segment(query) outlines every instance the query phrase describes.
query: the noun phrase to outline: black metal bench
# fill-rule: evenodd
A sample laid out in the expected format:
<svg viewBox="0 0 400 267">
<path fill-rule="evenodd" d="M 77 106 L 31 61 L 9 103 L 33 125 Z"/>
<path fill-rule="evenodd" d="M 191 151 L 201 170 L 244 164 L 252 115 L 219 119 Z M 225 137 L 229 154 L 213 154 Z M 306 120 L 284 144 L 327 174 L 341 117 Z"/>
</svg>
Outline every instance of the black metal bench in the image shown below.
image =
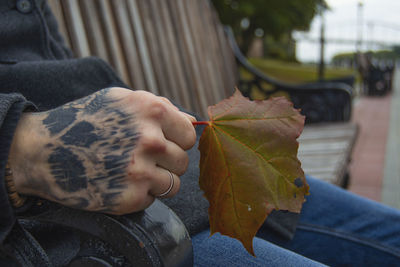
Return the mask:
<svg viewBox="0 0 400 267">
<path fill-rule="evenodd" d="M 395 66 L 393 61 L 389 61 L 375 62 L 371 59 L 371 55 L 363 53 L 359 53 L 357 56 L 357 60 L 358 68 L 362 78 L 363 82 L 363 94 L 369 96 L 381 96 L 386 94 L 391 91 L 392 87 L 392 83 L 394 71 Z"/>
<path fill-rule="evenodd" d="M 240 78 L 239 86 L 244 95 L 250 96 L 250 92 L 254 87 L 266 94 L 267 97 L 275 95 L 279 92 L 285 92 L 296 107 L 301 109 L 302 114 L 306 116 L 306 123 L 332 122 L 349 121 L 351 117 L 352 108 L 353 86 L 349 84 L 355 80 L 348 77 L 346 79 L 329 81 L 307 83 L 301 84 L 290 84 L 274 79 L 270 77 L 253 66 L 241 52 L 234 38 L 232 31 L 227 27 L 225 30 L 233 50 L 236 59 L 240 67 L 243 67 L 247 72 L 251 74 L 251 78 Z"/>
</svg>

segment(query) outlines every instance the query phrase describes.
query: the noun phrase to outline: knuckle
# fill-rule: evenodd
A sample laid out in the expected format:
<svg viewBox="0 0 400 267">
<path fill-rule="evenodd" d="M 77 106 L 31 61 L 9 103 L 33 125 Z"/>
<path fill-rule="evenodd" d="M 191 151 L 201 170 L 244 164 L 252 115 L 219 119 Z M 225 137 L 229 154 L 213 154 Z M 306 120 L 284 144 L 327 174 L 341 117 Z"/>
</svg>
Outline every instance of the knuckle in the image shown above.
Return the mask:
<svg viewBox="0 0 400 267">
<path fill-rule="evenodd" d="M 167 107 L 165 102 L 164 102 L 160 99 L 153 99 L 149 105 L 149 108 L 148 113 L 151 118 L 161 121 L 167 111 Z"/>
<path fill-rule="evenodd" d="M 131 95 L 133 91 L 129 89 L 121 87 L 110 87 L 112 88 L 108 88 L 110 89 L 108 90 L 114 94 L 118 94 L 118 95 L 122 94 L 123 95 L 128 94 L 126 95 Z M 104 89 L 102 90 L 106 90 L 108 89 Z"/>
<path fill-rule="evenodd" d="M 172 104 L 168 98 L 164 97 L 159 97 L 159 99 L 165 102 L 165 103 Z"/>
<path fill-rule="evenodd" d="M 124 99 L 129 103 L 135 103 L 135 105 L 139 105 L 143 104 L 148 103 L 149 99 L 153 98 L 152 97 L 152 94 L 148 92 L 140 90 L 136 90 L 134 91 L 127 89 L 125 89 Z"/>
<path fill-rule="evenodd" d="M 154 96 L 153 94 L 147 91 L 143 90 L 135 90 L 131 92 L 135 93 L 133 94 L 138 97 L 139 96 L 144 97 L 148 98 L 146 97 Z"/>
<path fill-rule="evenodd" d="M 165 152 L 167 148 L 167 144 L 165 139 L 157 136 L 145 135 L 143 136 L 142 136 L 140 141 L 142 146 L 145 151 L 157 152 L 158 153 L 163 153 Z"/>
<path fill-rule="evenodd" d="M 110 87 L 109 90 L 112 91 L 123 91 L 127 89 L 122 87 L 112 86 L 114 87 Z M 108 89 L 104 89 L 102 90 L 106 90 Z"/>
<path fill-rule="evenodd" d="M 125 101 L 127 101 L 129 103 L 135 103 L 135 104 L 139 102 L 141 98 L 142 99 L 144 97 L 142 93 L 137 91 L 129 91 L 131 92 L 127 92 L 127 93 L 124 97 Z"/>
</svg>

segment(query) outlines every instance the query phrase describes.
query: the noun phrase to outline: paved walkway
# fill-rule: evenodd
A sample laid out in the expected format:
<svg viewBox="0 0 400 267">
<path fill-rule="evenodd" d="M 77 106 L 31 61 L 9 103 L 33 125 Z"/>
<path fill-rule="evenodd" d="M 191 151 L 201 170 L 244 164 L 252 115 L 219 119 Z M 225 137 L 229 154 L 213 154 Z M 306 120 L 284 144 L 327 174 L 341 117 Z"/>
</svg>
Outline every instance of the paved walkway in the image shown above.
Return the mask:
<svg viewBox="0 0 400 267">
<path fill-rule="evenodd" d="M 353 192 L 377 201 L 381 201 L 381 193 L 386 146 L 389 122 L 390 107 L 391 97 L 389 95 L 382 97 L 366 97 L 364 96 L 357 100 L 354 106 L 353 119 L 359 126 L 359 135 L 353 151 L 352 160 L 350 167 L 350 171 L 351 177 L 349 190 Z"/>
<path fill-rule="evenodd" d="M 349 190 L 358 194 L 377 201 L 381 201 L 400 208 L 400 113 L 400 73 L 397 71 L 394 83 L 394 93 L 383 97 L 362 97 L 356 101 L 354 107 L 353 120 L 359 124 L 360 128 L 359 136 L 353 152 L 352 162 L 350 166 L 351 180 Z"/>
<path fill-rule="evenodd" d="M 382 202 L 400 209 L 400 71 L 398 71 L 396 77 L 394 81 L 394 91 L 392 95 L 391 104 L 389 131 L 387 142 L 385 158 L 384 177 L 382 192 Z"/>
</svg>

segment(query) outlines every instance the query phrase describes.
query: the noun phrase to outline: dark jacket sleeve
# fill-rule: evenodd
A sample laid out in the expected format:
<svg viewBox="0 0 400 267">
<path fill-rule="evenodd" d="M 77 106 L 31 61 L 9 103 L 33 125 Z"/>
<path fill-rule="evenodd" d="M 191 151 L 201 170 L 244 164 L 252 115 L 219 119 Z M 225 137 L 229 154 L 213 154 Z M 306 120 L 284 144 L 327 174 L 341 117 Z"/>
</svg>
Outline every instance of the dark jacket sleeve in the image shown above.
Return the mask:
<svg viewBox="0 0 400 267">
<path fill-rule="evenodd" d="M 16 220 L 15 213 L 9 200 L 6 185 L 4 179 L 5 168 L 13 136 L 17 125 L 23 111 L 28 108 L 33 108 L 32 104 L 26 101 L 24 97 L 18 94 L 0 94 L 0 212 L 0 243 L 1 245 L 12 228 Z"/>
</svg>

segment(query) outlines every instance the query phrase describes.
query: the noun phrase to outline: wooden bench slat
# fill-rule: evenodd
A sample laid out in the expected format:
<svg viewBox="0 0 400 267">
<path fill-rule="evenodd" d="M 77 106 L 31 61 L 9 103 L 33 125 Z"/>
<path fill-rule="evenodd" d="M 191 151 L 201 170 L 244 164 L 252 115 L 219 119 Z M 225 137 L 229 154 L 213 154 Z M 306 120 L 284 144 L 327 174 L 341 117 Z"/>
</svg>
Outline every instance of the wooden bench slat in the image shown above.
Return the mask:
<svg viewBox="0 0 400 267">
<path fill-rule="evenodd" d="M 207 94 L 205 93 L 207 90 L 206 80 L 201 77 L 201 71 L 199 65 L 199 59 L 196 51 L 195 42 L 197 41 L 192 38 L 193 32 L 188 17 L 191 14 L 187 14 L 184 4 L 186 4 L 181 0 L 176 2 L 176 25 L 179 25 L 181 33 L 183 38 L 184 55 L 185 65 L 187 66 L 189 76 L 193 81 L 194 98 L 198 101 L 197 105 L 200 111 L 203 116 L 207 114 L 208 98 Z M 175 1 L 170 1 L 171 4 Z"/>
<path fill-rule="evenodd" d="M 57 21 L 59 30 L 65 41 L 67 45 L 67 46 L 72 47 L 71 41 L 69 36 L 64 14 L 63 15 L 63 10 L 61 4 L 61 0 L 54 0 L 52 1 L 48 1 L 49 6 L 56 18 L 58 18 L 58 20 Z"/>
<path fill-rule="evenodd" d="M 299 146 L 298 157 L 306 174 L 310 175 L 322 180 L 339 185 L 344 182 L 348 164 L 350 160 L 352 149 L 357 135 L 358 129 L 353 123 L 335 123 L 334 124 L 309 126 L 305 127 L 303 133 L 299 139 Z"/>
<path fill-rule="evenodd" d="M 91 55 L 87 38 L 87 34 L 85 30 L 79 5 L 77 0 L 65 1 L 65 0 L 61 2 L 64 13 L 63 11 L 66 21 L 65 25 L 68 25 L 67 29 L 68 31 L 69 38 L 71 42 L 72 48 L 75 53 L 77 57 L 83 57 Z"/>
<path fill-rule="evenodd" d="M 160 95 L 166 96 L 167 98 L 171 98 L 171 92 L 169 91 L 163 90 L 163 85 L 169 85 L 167 74 L 163 68 L 164 63 L 165 65 L 164 59 L 161 53 L 159 52 L 158 47 L 161 42 L 160 39 L 155 30 L 154 25 L 158 21 L 155 21 L 154 14 L 151 8 L 150 1 L 149 0 L 145 1 L 137 1 L 138 6 L 141 17 L 143 30 L 144 30 L 144 35 L 149 54 L 149 59 L 150 59 L 154 74 L 157 78 L 156 81 L 158 90 Z"/>
<path fill-rule="evenodd" d="M 302 156 L 301 158 L 301 162 L 305 167 L 310 169 L 325 168 L 333 169 L 337 167 L 335 165 L 344 163 L 343 162 L 343 157 L 339 154 L 331 156 L 327 155 L 310 156 L 306 157 Z"/>
<path fill-rule="evenodd" d="M 167 63 L 165 67 L 168 69 L 170 76 L 176 84 L 175 86 L 178 98 L 177 102 L 182 104 L 185 108 L 189 109 L 194 106 L 194 102 L 188 89 L 188 82 L 185 75 L 184 70 L 185 67 L 183 65 L 179 55 L 180 54 L 179 47 L 178 38 L 176 38 L 176 34 L 177 30 L 173 24 L 172 16 L 170 7 L 168 5 L 167 1 L 158 2 L 160 6 L 160 15 L 162 22 L 163 27 L 161 31 L 164 36 L 167 49 L 162 50 L 167 57 L 166 60 Z M 153 8 L 156 4 L 157 6 L 157 1 L 153 1 Z"/>
<path fill-rule="evenodd" d="M 174 36 L 175 42 L 177 46 L 180 64 L 182 67 L 182 73 L 185 83 L 185 87 L 180 90 L 187 90 L 188 96 L 189 94 L 191 106 L 186 108 L 190 109 L 197 112 L 202 115 L 206 114 L 204 109 L 204 105 L 206 105 L 206 100 L 202 95 L 198 96 L 198 89 L 199 85 L 196 78 L 195 74 L 196 68 L 192 64 L 190 56 L 190 52 L 192 44 L 191 41 L 190 36 L 186 35 L 188 31 L 187 26 L 185 19 L 180 16 L 179 3 L 175 0 L 165 0 L 169 8 L 171 23 L 173 27 L 174 31 Z"/>
<path fill-rule="evenodd" d="M 320 128 L 316 129 L 309 129 L 308 130 L 309 126 L 307 126 L 302 134 L 300 138 L 303 142 L 309 139 L 314 139 L 318 138 L 322 140 L 324 139 L 326 140 L 333 139 L 348 138 L 352 136 L 354 131 L 354 129 L 339 130 L 329 129 Z"/>
<path fill-rule="evenodd" d="M 87 35 L 87 37 L 90 49 L 92 52 L 92 54 L 101 57 L 111 63 L 111 57 L 109 52 L 106 47 L 106 41 L 104 36 L 102 27 L 100 23 L 101 19 L 99 16 L 99 12 L 96 11 L 97 8 L 95 4 L 96 4 L 97 0 L 88 0 L 84 1 L 79 1 L 82 14 L 84 18 L 91 18 L 84 21 L 84 25 Z"/>
<path fill-rule="evenodd" d="M 130 77 L 130 81 L 129 85 L 134 88 L 141 89 L 147 88 L 145 81 L 141 63 L 140 56 L 138 53 L 139 50 L 137 46 L 134 34 L 132 28 L 130 20 L 130 16 L 126 0 L 125 1 L 116 0 L 118 1 L 111 1 L 113 9 L 114 16 L 116 19 L 116 24 L 118 29 L 122 47 L 124 53 L 124 57 L 128 69 L 128 73 Z"/>
<path fill-rule="evenodd" d="M 329 174 L 323 173 L 309 173 L 310 176 L 315 177 L 320 180 L 327 182 L 331 184 L 334 184 L 338 186 L 341 186 L 341 183 L 338 183 L 337 176 L 335 174 L 327 173 Z"/>
<path fill-rule="evenodd" d="M 126 64 L 124 54 L 122 50 L 122 46 L 118 34 L 118 28 L 116 25 L 114 15 L 113 17 L 110 1 L 106 0 L 98 0 L 99 6 L 99 12 L 101 15 L 101 20 L 104 29 L 103 29 L 105 36 L 105 40 L 109 49 L 112 51 L 111 56 L 111 62 L 114 67 L 120 75 L 122 79 L 128 83 L 131 83 Z M 91 19 L 90 17 L 86 19 Z"/>
<path fill-rule="evenodd" d="M 339 142 L 324 143 L 318 142 L 318 140 L 317 139 L 315 144 L 311 142 L 307 144 L 303 143 L 300 144 L 299 154 L 309 154 L 315 152 L 323 151 L 327 153 L 338 152 L 344 151 L 348 149 L 349 142 L 343 140 Z"/>
<path fill-rule="evenodd" d="M 201 62 L 206 67 L 204 67 L 207 72 L 205 74 L 208 78 L 211 88 L 218 88 L 218 90 L 211 90 L 211 98 L 210 103 L 216 103 L 220 101 L 226 97 L 223 94 L 224 91 L 222 90 L 223 86 L 221 79 L 223 75 L 221 71 L 220 55 L 218 55 L 218 50 L 219 50 L 216 33 L 213 29 L 214 28 L 211 20 L 210 19 L 210 11 L 204 1 L 196 1 L 198 11 L 194 13 L 198 16 L 197 19 L 199 22 L 197 35 L 201 38 L 201 36 L 208 36 L 206 43 L 203 37 L 200 44 L 202 44 L 201 48 L 202 54 L 206 56 Z"/>
<path fill-rule="evenodd" d="M 222 58 L 221 62 L 224 73 L 223 80 L 224 78 L 224 88 L 222 88 L 225 96 L 229 96 L 233 94 L 235 87 L 237 87 L 239 82 L 238 80 L 239 74 L 237 66 L 235 61 L 233 52 L 230 48 L 230 45 L 225 35 L 224 28 L 218 24 L 218 18 L 216 12 L 217 11 L 213 11 L 213 20 L 216 25 L 217 29 L 218 29 L 217 34 L 219 45 L 221 47 L 220 52 L 222 54 Z M 209 5 L 211 3 L 207 2 Z"/>
<path fill-rule="evenodd" d="M 149 56 L 149 53 L 145 37 L 143 26 L 140 18 L 139 11 L 136 0 L 127 0 L 128 8 L 129 12 L 129 16 L 131 20 L 132 29 L 136 37 L 137 47 L 138 45 L 140 59 L 143 65 L 143 71 L 147 86 L 144 88 L 140 88 L 151 92 L 154 94 L 159 95 L 160 93 L 157 84 L 155 75 L 154 75 L 152 63 Z"/>
<path fill-rule="evenodd" d="M 157 51 L 157 58 L 155 58 L 158 66 L 165 76 L 165 81 L 160 87 L 164 95 L 168 98 L 174 100 L 178 103 L 180 103 L 185 106 L 188 106 L 189 102 L 184 100 L 183 96 L 182 91 L 177 82 L 176 72 L 171 63 L 173 63 L 173 59 L 171 57 L 171 52 L 173 49 L 171 45 L 168 41 L 167 31 L 165 23 L 163 20 L 163 15 L 164 15 L 161 11 L 162 7 L 160 5 L 159 1 L 155 0 L 148 0 L 150 10 L 152 11 L 152 19 L 151 24 L 154 28 L 154 32 L 158 38 L 158 42 L 156 46 Z"/>
<path fill-rule="evenodd" d="M 192 62 L 196 67 L 196 72 L 193 74 L 198 77 L 197 80 L 201 82 L 202 86 L 198 89 L 202 90 L 198 93 L 204 95 L 206 100 L 205 105 L 202 109 L 206 109 L 208 103 L 212 103 L 213 98 L 211 90 L 208 90 L 208 88 L 214 88 L 208 75 L 208 68 L 206 65 L 207 57 L 207 53 L 204 52 L 204 48 L 202 42 L 202 34 L 204 34 L 202 25 L 199 23 L 198 10 L 197 4 L 192 0 L 183 1 L 181 5 L 183 9 L 179 9 L 186 15 L 183 15 L 187 18 L 186 22 L 189 28 L 188 35 L 190 37 L 193 49 L 191 52 Z"/>
</svg>

